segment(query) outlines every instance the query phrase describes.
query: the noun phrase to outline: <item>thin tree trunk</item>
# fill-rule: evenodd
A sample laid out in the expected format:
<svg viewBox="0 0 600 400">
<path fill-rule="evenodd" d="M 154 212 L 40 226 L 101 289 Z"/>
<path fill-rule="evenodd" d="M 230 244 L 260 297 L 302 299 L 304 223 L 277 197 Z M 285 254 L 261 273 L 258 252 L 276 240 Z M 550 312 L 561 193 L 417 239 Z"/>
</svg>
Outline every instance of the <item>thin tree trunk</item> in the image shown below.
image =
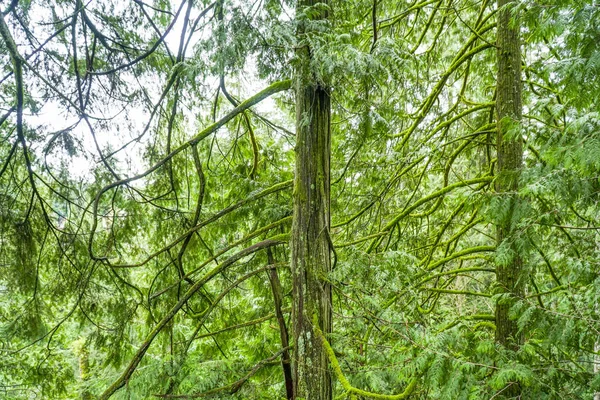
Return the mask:
<svg viewBox="0 0 600 400">
<path fill-rule="evenodd" d="M 281 345 L 283 349 L 281 356 L 282 360 L 282 367 L 284 375 L 286 391 L 286 398 L 289 400 L 293 400 L 293 381 L 291 365 L 291 359 L 288 348 L 289 346 L 289 339 L 288 332 L 282 310 L 283 298 L 282 288 L 276 267 L 267 271 L 273 295 L 275 310 L 280 332 Z M 271 249 L 267 249 L 268 261 L 269 265 L 274 266 L 275 262 Z"/>
<path fill-rule="evenodd" d="M 498 177 L 496 181 L 496 191 L 508 204 L 508 211 L 497 226 L 497 241 L 498 245 L 508 240 L 503 247 L 508 248 L 508 256 L 505 261 L 498 262 L 496 266 L 497 283 L 500 292 L 508 294 L 508 299 L 502 298 L 496 306 L 496 341 L 508 349 L 517 350 L 523 342 L 522 334 L 518 334 L 517 321 L 509 319 L 509 311 L 516 298 L 522 296 L 521 274 L 523 261 L 514 240 L 514 216 L 518 206 L 518 183 L 520 171 L 522 166 L 523 148 L 521 136 L 510 131 L 516 129 L 522 117 L 521 53 L 519 35 L 519 25 L 515 22 L 510 5 L 516 0 L 498 0 L 497 4 L 499 9 L 497 39 L 497 56 L 498 66 L 496 107 L 497 111 L 497 139 Z M 508 397 L 518 397 L 520 393 L 520 386 L 516 382 L 503 393 Z"/>
<path fill-rule="evenodd" d="M 600 373 L 600 357 L 596 355 L 594 357 L 594 374 L 596 374 Z M 596 342 L 594 351 L 595 350 L 596 352 L 600 352 L 600 342 Z M 594 396 L 594 400 L 600 400 L 600 392 L 595 392 Z"/>
<path fill-rule="evenodd" d="M 81 400 L 89 400 L 94 399 L 88 388 L 90 374 L 89 355 L 89 351 L 87 341 L 83 340 L 76 349 L 76 353 L 78 357 L 79 362 L 79 366 L 80 386 L 81 387 L 80 396 Z"/>
<path fill-rule="evenodd" d="M 594 367 L 593 368 L 594 374 L 596 375 L 600 373 L 600 356 L 596 355 L 594 355 L 593 359 L 594 363 Z M 597 354 L 600 352 L 600 337 L 595 343 L 594 350 Z M 596 391 L 594 395 L 594 400 L 600 400 L 600 391 Z M 600 248 L 600 243 L 597 243 L 597 248 Z M 598 310 L 598 304 L 596 304 L 596 313 Z"/>
<path fill-rule="evenodd" d="M 302 41 L 305 31 L 301 21 L 298 35 L 300 44 L 297 53 L 298 61 L 296 75 L 296 164 L 293 200 L 294 204 L 294 216 L 291 241 L 291 266 L 293 278 L 293 299 L 292 316 L 294 347 L 294 399 L 330 400 L 332 396 L 332 383 L 326 353 L 313 329 L 313 323 L 318 323 L 322 332 L 326 335 L 332 331 L 331 287 L 326 278 L 331 269 L 329 232 L 330 220 L 330 96 L 328 88 L 316 80 L 311 70 L 311 53 L 307 44 Z M 298 10 L 313 5 L 318 2 L 314 0 L 299 0 Z M 325 12 L 319 18 L 326 18 Z"/>
</svg>

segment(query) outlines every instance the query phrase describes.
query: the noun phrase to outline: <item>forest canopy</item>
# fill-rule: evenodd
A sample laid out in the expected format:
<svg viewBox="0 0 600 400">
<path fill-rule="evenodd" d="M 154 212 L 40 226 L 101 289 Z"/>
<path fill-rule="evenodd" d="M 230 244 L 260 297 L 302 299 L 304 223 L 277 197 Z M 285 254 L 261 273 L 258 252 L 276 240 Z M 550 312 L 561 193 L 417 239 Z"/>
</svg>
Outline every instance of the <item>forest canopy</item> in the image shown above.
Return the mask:
<svg viewBox="0 0 600 400">
<path fill-rule="evenodd" d="M 110 399 L 191 398 L 317 400 L 348 399 L 600 399 L 600 5 L 591 0 L 3 0 L 0 13 L 0 399 Z"/>
</svg>

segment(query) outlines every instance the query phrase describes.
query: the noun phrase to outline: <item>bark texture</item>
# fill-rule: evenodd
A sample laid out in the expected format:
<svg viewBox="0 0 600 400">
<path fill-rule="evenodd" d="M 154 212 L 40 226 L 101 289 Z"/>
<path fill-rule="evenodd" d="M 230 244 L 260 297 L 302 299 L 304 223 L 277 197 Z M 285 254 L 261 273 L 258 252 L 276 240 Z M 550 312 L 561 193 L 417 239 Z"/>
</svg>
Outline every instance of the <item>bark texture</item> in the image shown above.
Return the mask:
<svg viewBox="0 0 600 400">
<path fill-rule="evenodd" d="M 326 335 L 332 331 L 331 290 L 327 277 L 331 269 L 329 228 L 330 228 L 330 98 L 329 89 L 315 79 L 310 67 L 311 50 L 303 40 L 305 29 L 305 21 L 300 23 L 298 34 L 301 44 L 297 52 L 298 61 L 296 79 L 296 159 L 294 191 L 294 216 L 291 240 L 291 266 L 293 278 L 293 297 L 292 318 L 294 345 L 294 399 L 330 400 L 332 396 L 332 381 L 326 352 L 313 328 L 313 316 L 318 321 L 319 329 Z M 299 9 L 316 4 L 315 0 L 300 0 L 298 4 Z M 324 11 L 319 18 L 327 18 Z"/>
<path fill-rule="evenodd" d="M 286 393 L 286 398 L 289 400 L 293 400 L 293 378 L 291 364 L 291 359 L 289 351 L 289 336 L 282 310 L 283 298 L 283 293 L 277 270 L 276 268 L 271 268 L 268 272 L 269 279 L 273 295 L 275 310 L 280 332 L 280 338 L 283 351 L 281 355 L 283 372 L 285 381 Z M 270 247 L 267 251 L 269 265 L 274 266 L 275 261 Z"/>
<path fill-rule="evenodd" d="M 518 181 L 522 166 L 523 150 L 521 135 L 515 133 L 522 116 L 521 49 L 520 51 L 519 25 L 515 22 L 514 14 L 510 6 L 515 0 L 497 0 L 499 10 L 497 38 L 497 60 L 498 64 L 497 87 L 497 168 L 496 191 L 508 204 L 508 211 L 497 226 L 497 240 L 498 246 L 507 239 L 511 257 L 505 262 L 499 262 L 496 266 L 497 283 L 500 292 L 509 294 L 510 298 L 500 300 L 496 306 L 496 341 L 508 349 L 517 350 L 524 340 L 518 332 L 516 321 L 509 318 L 509 311 L 516 298 L 522 296 L 521 274 L 522 274 L 523 261 L 514 242 L 513 228 L 519 200 L 517 192 L 519 188 Z M 519 384 L 515 383 L 503 393 L 508 397 L 515 397 L 520 395 Z"/>
</svg>

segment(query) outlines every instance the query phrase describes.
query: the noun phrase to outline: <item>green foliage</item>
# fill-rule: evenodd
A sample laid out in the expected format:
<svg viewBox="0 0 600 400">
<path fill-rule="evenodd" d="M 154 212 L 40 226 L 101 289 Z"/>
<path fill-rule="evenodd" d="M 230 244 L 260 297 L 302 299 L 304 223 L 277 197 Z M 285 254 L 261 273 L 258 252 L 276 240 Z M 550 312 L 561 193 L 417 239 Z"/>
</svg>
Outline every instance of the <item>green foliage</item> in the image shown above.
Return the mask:
<svg viewBox="0 0 600 400">
<path fill-rule="evenodd" d="M 23 113 L 16 109 L 18 80 L 13 72 L 13 51 L 4 31 L 0 44 L 3 76 L 0 86 L 0 398 L 97 398 L 113 384 L 147 345 L 133 374 L 112 398 L 145 399 L 157 394 L 188 395 L 214 391 L 215 398 L 270 399 L 286 397 L 280 352 L 282 345 L 265 250 L 240 252 L 290 231 L 295 155 L 295 99 L 291 90 L 267 98 L 177 154 L 170 154 L 270 83 L 296 77 L 300 51 L 309 48 L 311 82 L 328 88 L 331 96 L 331 225 L 328 234 L 334 249 L 332 274 L 322 279 L 333 286 L 334 331 L 328 338 L 342 371 L 352 388 L 384 396 L 401 393 L 415 380 L 414 399 L 502 399 L 517 383 L 526 399 L 591 398 L 600 388 L 598 343 L 600 290 L 598 241 L 600 213 L 600 51 L 600 8 L 586 1 L 521 1 L 515 10 L 514 26 L 522 26 L 524 119 L 496 121 L 496 5 L 491 1 L 451 0 L 417 2 L 327 1 L 296 9 L 296 2 L 268 1 L 123 2 L 108 0 L 85 3 L 54 0 L 41 2 L 21 1 L 2 17 L 24 63 Z M 523 169 L 517 174 L 498 173 L 496 129 L 508 125 L 506 138 L 524 141 Z M 294 293 L 287 243 L 270 246 L 282 288 L 283 316 L 290 338 L 293 326 L 289 311 Z M 505 348 L 496 342 L 494 309 L 504 303 L 524 340 L 519 349 Z M 523 259 L 522 296 L 511 295 L 498 285 L 494 271 Z M 238 256 L 178 308 L 149 344 L 154 328 L 176 308 L 183 295 L 209 271 Z M 503 195 L 494 191 L 499 182 L 515 182 L 518 190 Z M 353 397 L 337 381 L 334 396 Z M 497 226 L 510 232 L 497 246 Z"/>
</svg>

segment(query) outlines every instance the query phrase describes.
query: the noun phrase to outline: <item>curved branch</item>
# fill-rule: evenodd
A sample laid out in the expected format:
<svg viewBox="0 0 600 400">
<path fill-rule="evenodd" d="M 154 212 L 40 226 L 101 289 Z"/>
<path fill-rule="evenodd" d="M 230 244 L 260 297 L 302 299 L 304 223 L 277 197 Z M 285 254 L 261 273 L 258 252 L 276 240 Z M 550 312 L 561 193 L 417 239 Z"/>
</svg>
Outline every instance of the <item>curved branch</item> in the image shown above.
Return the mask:
<svg viewBox="0 0 600 400">
<path fill-rule="evenodd" d="M 113 267 L 120 268 L 132 268 L 142 266 L 160 254 L 169 250 L 182 241 L 205 226 L 219 219 L 223 216 L 245 205 L 250 202 L 292 186 L 292 181 L 287 181 L 270 187 L 254 195 L 250 195 L 246 198 L 220 211 L 203 221 L 194 226 L 167 245 L 153 253 L 144 260 L 140 262 L 131 264 L 124 264 L 112 265 Z M 190 278 L 191 274 L 199 269 L 197 268 L 184 276 L 183 278 Z"/>
<path fill-rule="evenodd" d="M 314 321 L 313 328 L 323 347 L 335 374 L 345 391 L 347 395 L 352 394 L 372 399 L 385 400 L 400 400 L 408 398 L 415 388 L 418 380 L 414 377 L 402 393 L 394 395 L 388 395 L 369 392 L 352 386 L 343 373 L 333 350 L 331 346 L 320 329 L 316 320 Z"/>
<path fill-rule="evenodd" d="M 494 177 L 488 176 L 476 178 L 470 180 L 460 181 L 445 187 L 420 199 L 410 206 L 405 208 L 402 212 L 395 217 L 383 228 L 381 232 L 386 232 L 388 233 L 405 217 L 420 206 L 445 194 L 457 188 L 479 183 L 488 183 L 492 181 Z M 374 240 L 369 247 L 368 252 L 373 251 L 379 243 L 379 240 Z"/>
<path fill-rule="evenodd" d="M 291 80 L 284 80 L 272 84 L 263 90 L 243 102 L 218 121 L 204 129 L 191 139 L 187 141 L 172 151 L 148 170 L 132 177 L 127 178 L 116 181 L 102 188 L 97 194 L 93 202 L 93 220 L 88 243 L 88 251 L 92 260 L 101 260 L 106 261 L 107 257 L 99 257 L 94 255 L 93 248 L 93 240 L 95 231 L 97 227 L 97 223 L 98 207 L 100 199 L 104 193 L 113 188 L 130 183 L 143 178 L 157 170 L 178 154 L 190 147 L 194 146 L 223 126 L 237 115 L 272 95 L 282 91 L 287 90 L 291 87 Z"/>
<path fill-rule="evenodd" d="M 151 55 L 160 45 L 165 39 L 168 34 L 175 24 L 181 11 L 182 11 L 185 1 L 183 1 L 180 6 L 176 14 L 171 23 L 167 28 L 163 34 L 153 45 L 153 46 L 144 53 L 131 61 L 127 63 L 106 71 L 96 71 L 98 72 L 88 71 L 89 75 L 109 75 L 120 70 L 128 68 L 132 66 Z"/>
<path fill-rule="evenodd" d="M 223 392 L 227 392 L 231 395 L 235 393 L 254 375 L 265 365 L 270 363 L 279 357 L 283 353 L 289 350 L 291 346 L 282 349 L 268 358 L 261 361 L 254 366 L 251 371 L 242 378 L 231 384 L 204 392 L 190 395 L 161 395 L 155 394 L 154 397 L 165 398 L 179 398 L 184 399 L 206 397 L 214 395 Z"/>
<path fill-rule="evenodd" d="M 213 269 L 206 274 L 193 285 L 182 296 L 178 302 L 161 320 L 150 333 L 135 354 L 128 366 L 118 379 L 111 385 L 99 396 L 99 400 L 105 400 L 111 397 L 114 393 L 125 385 L 131 377 L 155 338 L 162 329 L 166 327 L 179 311 L 195 293 L 214 277 L 239 260 L 262 249 L 268 248 L 276 245 L 286 243 L 288 239 L 288 235 L 280 235 L 255 244 L 235 254 Z"/>
</svg>

